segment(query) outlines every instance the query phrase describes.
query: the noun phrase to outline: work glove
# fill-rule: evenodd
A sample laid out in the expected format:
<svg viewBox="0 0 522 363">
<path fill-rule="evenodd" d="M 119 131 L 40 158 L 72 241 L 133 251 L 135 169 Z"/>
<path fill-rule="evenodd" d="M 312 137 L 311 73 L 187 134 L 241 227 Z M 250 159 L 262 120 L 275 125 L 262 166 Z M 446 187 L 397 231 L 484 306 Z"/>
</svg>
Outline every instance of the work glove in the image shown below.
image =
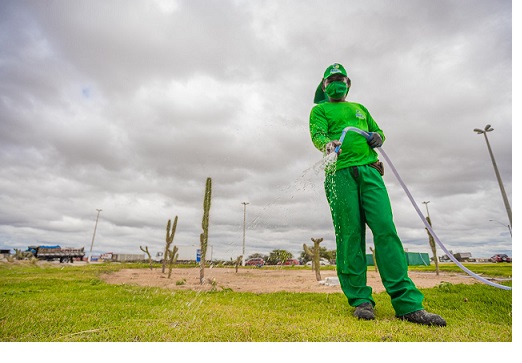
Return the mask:
<svg viewBox="0 0 522 363">
<path fill-rule="evenodd" d="M 371 148 L 381 147 L 383 143 L 382 137 L 381 137 L 379 133 L 373 132 L 371 132 L 369 137 L 367 141 Z"/>
<path fill-rule="evenodd" d="M 335 149 L 337 146 L 341 146 L 341 142 L 337 140 L 334 140 L 326 144 L 326 153 L 327 155 L 335 151 Z M 341 155 L 340 154 L 342 150 L 339 148 L 338 152 L 337 150 L 337 155 Z"/>
</svg>

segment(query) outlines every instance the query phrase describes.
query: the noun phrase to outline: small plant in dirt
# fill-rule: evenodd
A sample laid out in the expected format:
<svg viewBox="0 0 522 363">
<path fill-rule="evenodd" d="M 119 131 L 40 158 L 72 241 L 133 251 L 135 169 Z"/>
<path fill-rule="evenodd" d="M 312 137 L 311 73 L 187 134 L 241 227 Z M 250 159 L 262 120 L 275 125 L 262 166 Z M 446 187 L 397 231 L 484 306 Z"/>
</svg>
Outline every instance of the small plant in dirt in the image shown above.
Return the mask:
<svg viewBox="0 0 522 363">
<path fill-rule="evenodd" d="M 443 290 L 447 292 L 451 291 L 455 285 L 449 282 L 442 281 L 439 285 L 435 286 L 439 289 Z"/>
<path fill-rule="evenodd" d="M 213 292 L 217 291 L 217 281 L 214 279 L 213 278 L 210 282 L 211 286 L 211 292 Z"/>
<path fill-rule="evenodd" d="M 243 259 L 243 256 L 242 255 L 237 257 L 235 263 L 234 261 L 235 271 L 237 274 L 238 270 L 239 266 L 240 266 Z"/>
<path fill-rule="evenodd" d="M 150 270 L 152 271 L 153 269 L 152 262 L 152 258 L 147 245 L 144 249 L 141 245 L 140 247 L 140 250 L 147 254 L 149 263 Z"/>
<path fill-rule="evenodd" d="M 185 285 L 186 283 L 186 279 L 184 279 L 176 281 L 176 285 L 178 286 Z"/>
</svg>

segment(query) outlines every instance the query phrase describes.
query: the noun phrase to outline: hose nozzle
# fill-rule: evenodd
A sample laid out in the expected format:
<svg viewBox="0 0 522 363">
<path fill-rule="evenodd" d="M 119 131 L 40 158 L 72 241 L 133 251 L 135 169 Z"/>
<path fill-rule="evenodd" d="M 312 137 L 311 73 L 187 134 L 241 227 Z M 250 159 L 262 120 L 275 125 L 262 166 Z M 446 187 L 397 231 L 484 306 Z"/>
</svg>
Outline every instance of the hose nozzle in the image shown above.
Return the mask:
<svg viewBox="0 0 522 363">
<path fill-rule="evenodd" d="M 343 129 L 341 136 L 339 140 L 341 144 L 335 148 L 335 153 L 337 154 L 342 144 L 347 132 L 350 131 L 356 132 L 363 136 L 367 139 L 370 137 L 370 134 L 367 132 L 355 127 L 347 127 Z"/>
</svg>

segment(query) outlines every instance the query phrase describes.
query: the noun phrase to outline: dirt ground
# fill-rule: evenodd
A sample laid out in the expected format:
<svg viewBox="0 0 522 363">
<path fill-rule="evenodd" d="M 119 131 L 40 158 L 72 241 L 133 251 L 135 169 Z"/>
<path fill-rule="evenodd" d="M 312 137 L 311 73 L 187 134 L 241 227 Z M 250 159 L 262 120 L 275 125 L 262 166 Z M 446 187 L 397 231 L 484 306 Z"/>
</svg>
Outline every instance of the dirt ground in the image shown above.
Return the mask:
<svg viewBox="0 0 522 363">
<path fill-rule="evenodd" d="M 333 285 L 324 282 L 330 282 L 330 278 L 336 278 L 336 272 L 332 270 L 321 271 L 321 281 L 317 281 L 314 270 L 297 268 L 289 269 L 271 269 L 263 268 L 241 269 L 236 272 L 234 268 L 206 268 L 204 273 L 205 283 L 200 285 L 200 268 L 180 268 L 172 270 L 171 279 L 167 278 L 167 273 L 163 274 L 160 268 L 155 270 L 143 269 L 127 269 L 101 276 L 103 280 L 112 284 L 126 284 L 142 286 L 166 288 L 176 290 L 208 291 L 212 289 L 222 290 L 227 289 L 237 292 L 270 293 L 282 291 L 291 292 L 338 293 L 342 292 L 339 285 Z M 440 273 L 437 277 L 436 273 L 410 272 L 409 276 L 419 288 L 429 288 L 434 287 L 444 282 L 455 284 L 471 284 L 477 281 L 466 274 L 448 273 Z M 377 272 L 368 271 L 368 284 L 372 287 L 374 292 L 381 292 L 385 290 Z"/>
</svg>

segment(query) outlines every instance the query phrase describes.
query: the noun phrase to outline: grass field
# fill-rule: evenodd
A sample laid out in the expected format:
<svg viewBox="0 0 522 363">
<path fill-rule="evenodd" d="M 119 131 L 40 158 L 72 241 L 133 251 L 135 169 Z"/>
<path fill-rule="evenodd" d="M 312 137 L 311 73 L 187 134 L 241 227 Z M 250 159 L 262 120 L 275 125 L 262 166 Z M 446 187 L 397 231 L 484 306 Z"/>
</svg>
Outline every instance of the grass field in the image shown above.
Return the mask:
<svg viewBox="0 0 522 363">
<path fill-rule="evenodd" d="M 146 265 L 103 264 L 82 266 L 67 265 L 0 263 L 0 341 L 5 342 L 512 342 L 512 292 L 483 284 L 465 285 L 442 284 L 433 289 L 423 289 L 426 309 L 440 314 L 449 322 L 445 328 L 421 326 L 395 319 L 388 295 L 383 292 L 374 296 L 379 307 L 376 311 L 377 319 L 373 321 L 359 321 L 352 316 L 353 309 L 348 306 L 343 294 L 281 293 L 259 294 L 224 291 L 207 292 L 179 291 L 123 285 L 110 285 L 101 281 L 99 275 L 123 268 L 147 268 Z M 511 277 L 511 264 L 473 265 L 473 271 L 488 276 Z M 457 271 L 458 267 L 444 264 L 440 269 Z M 418 269 L 434 271 L 434 266 Z"/>
</svg>

